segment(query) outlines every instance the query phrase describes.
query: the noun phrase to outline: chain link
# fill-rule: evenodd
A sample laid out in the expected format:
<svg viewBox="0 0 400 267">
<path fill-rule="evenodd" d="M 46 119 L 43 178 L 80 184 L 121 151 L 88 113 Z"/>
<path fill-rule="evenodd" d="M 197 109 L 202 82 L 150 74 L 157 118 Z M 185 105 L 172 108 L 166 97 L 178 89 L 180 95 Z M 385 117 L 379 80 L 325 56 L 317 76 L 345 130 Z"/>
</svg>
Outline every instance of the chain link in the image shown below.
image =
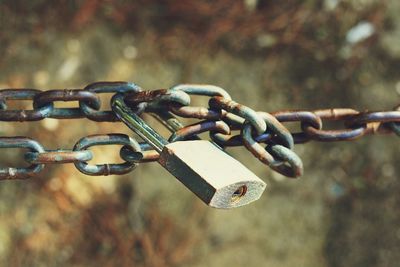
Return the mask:
<svg viewBox="0 0 400 267">
<path fill-rule="evenodd" d="M 106 93 L 121 96 L 127 105 L 137 114 L 150 113 L 171 131 L 170 142 L 199 139 L 198 134 L 209 132 L 211 140 L 223 148 L 238 146 L 244 146 L 259 160 L 281 174 L 290 177 L 302 176 L 303 170 L 302 161 L 293 150 L 294 145 L 311 141 L 329 142 L 353 140 L 369 134 L 387 134 L 394 133 L 400 136 L 400 111 L 398 106 L 391 111 L 363 112 L 352 109 L 336 108 L 332 109 L 283 111 L 269 113 L 256 111 L 232 100 L 231 96 L 221 87 L 211 85 L 183 84 L 166 89 L 144 91 L 138 85 L 128 82 L 97 82 L 89 85 L 82 89 L 60 89 L 44 91 L 33 89 L 0 89 L 0 121 L 38 121 L 46 118 L 67 119 L 85 118 L 99 122 L 119 122 L 112 110 L 100 110 L 102 105 L 100 95 Z M 0 137 L 0 148 L 24 148 L 29 150 L 23 155 L 28 167 L 0 167 L 0 179 L 23 179 L 35 176 L 48 164 L 73 163 L 80 172 L 90 175 L 100 175 L 123 174 L 132 171 L 138 163 L 156 161 L 160 155 L 148 144 L 144 142 L 140 143 L 126 135 L 114 133 L 102 135 L 95 135 L 84 137 L 77 142 L 73 149 L 47 150 L 38 142 L 27 137 Z M 92 146 L 121 145 L 119 155 L 124 162 L 117 164 L 111 163 L 91 165 L 87 162 L 93 159 Z M 33 109 L 9 109 L 7 104 L 10 100 L 14 101 L 25 100 L 31 101 Z M 208 107 L 191 106 L 192 95 L 209 97 Z M 55 108 L 56 101 L 78 101 L 80 107 Z M 327 121 L 339 121 L 344 126 L 340 129 L 328 130 L 322 127 Z M 291 133 L 283 124 L 287 122 L 298 122 L 300 131 Z M 176 116 L 202 120 L 184 127 Z"/>
<path fill-rule="evenodd" d="M 139 152 L 141 151 L 141 147 L 137 141 L 124 134 L 108 134 L 104 135 L 93 135 L 85 137 L 79 140 L 75 145 L 73 151 L 82 151 L 94 146 L 109 145 L 119 145 L 128 146 L 132 151 Z M 125 161 L 124 163 L 116 164 L 104 164 L 90 165 L 85 161 L 76 161 L 74 163 L 76 168 L 83 173 L 89 175 L 104 175 L 121 174 L 125 174 L 129 172 L 135 168 L 137 164 L 133 162 Z"/>
<path fill-rule="evenodd" d="M 0 179 L 22 179 L 34 177 L 37 174 L 44 168 L 44 164 L 37 164 L 33 163 L 27 167 L 4 167 L 0 168 Z M 36 141 L 26 137 L 0 137 L 0 148 L 24 148 L 28 149 L 33 152 L 44 153 L 44 147 Z"/>
</svg>

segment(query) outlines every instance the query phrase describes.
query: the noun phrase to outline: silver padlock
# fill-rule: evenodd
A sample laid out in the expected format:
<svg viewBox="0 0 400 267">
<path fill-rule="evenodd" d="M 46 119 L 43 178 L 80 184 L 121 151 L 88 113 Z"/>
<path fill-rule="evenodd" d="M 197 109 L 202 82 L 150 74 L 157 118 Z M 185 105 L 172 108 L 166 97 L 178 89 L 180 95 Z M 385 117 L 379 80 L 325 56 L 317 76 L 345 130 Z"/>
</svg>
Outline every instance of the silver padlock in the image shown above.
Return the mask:
<svg viewBox="0 0 400 267">
<path fill-rule="evenodd" d="M 259 199 L 265 189 L 266 184 L 242 164 L 211 142 L 203 140 L 187 141 L 179 141 L 170 143 L 153 129 L 127 106 L 124 101 L 122 96 L 115 95 L 112 100 L 112 109 L 120 119 L 131 129 L 157 150 L 160 154 L 159 163 L 209 206 L 217 208 L 232 208 L 245 205 Z"/>
</svg>

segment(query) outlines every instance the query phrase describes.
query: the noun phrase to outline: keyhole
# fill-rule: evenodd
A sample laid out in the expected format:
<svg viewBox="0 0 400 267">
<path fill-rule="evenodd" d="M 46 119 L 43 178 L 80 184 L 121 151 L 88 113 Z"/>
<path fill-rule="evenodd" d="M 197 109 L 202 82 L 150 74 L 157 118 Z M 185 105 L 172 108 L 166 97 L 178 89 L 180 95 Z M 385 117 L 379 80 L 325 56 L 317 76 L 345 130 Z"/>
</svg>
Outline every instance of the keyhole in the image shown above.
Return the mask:
<svg viewBox="0 0 400 267">
<path fill-rule="evenodd" d="M 246 194 L 247 190 L 247 187 L 244 185 L 236 189 L 234 193 L 233 193 L 231 198 L 231 202 L 235 202 L 237 201 Z"/>
</svg>

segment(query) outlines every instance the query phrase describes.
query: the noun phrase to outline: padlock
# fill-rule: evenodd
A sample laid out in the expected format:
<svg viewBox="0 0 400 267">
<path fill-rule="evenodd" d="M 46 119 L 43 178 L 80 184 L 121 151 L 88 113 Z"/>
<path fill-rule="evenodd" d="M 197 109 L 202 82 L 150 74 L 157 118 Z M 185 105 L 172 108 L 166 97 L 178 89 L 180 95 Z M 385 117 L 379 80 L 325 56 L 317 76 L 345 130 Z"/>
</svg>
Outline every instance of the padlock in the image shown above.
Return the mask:
<svg viewBox="0 0 400 267">
<path fill-rule="evenodd" d="M 229 155 L 215 144 L 205 140 L 183 141 L 179 141 L 170 143 L 153 129 L 127 106 L 123 99 L 123 95 L 114 95 L 111 106 L 117 117 L 161 154 L 158 162 L 204 202 L 211 207 L 220 208 L 232 208 L 245 205 L 259 199 L 265 189 L 266 184 L 241 163 Z"/>
</svg>

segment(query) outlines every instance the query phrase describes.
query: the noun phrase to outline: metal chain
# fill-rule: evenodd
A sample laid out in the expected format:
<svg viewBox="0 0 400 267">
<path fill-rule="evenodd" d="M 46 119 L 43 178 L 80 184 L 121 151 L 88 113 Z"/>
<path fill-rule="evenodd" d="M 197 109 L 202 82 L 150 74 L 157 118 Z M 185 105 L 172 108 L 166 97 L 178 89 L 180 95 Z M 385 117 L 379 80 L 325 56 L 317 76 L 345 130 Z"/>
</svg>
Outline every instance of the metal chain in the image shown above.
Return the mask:
<svg viewBox="0 0 400 267">
<path fill-rule="evenodd" d="M 144 112 L 152 114 L 171 131 L 170 142 L 198 139 L 197 134 L 209 132 L 211 140 L 223 148 L 237 146 L 244 146 L 259 160 L 281 174 L 290 177 L 302 176 L 303 170 L 302 161 L 293 150 L 294 144 L 304 143 L 310 141 L 330 142 L 335 141 L 350 141 L 369 134 L 387 134 L 394 133 L 400 136 L 400 112 L 398 106 L 391 111 L 363 112 L 352 109 L 337 108 L 308 111 L 299 111 L 259 112 L 233 101 L 228 93 L 222 88 L 211 85 L 181 84 L 168 89 L 144 91 L 136 84 L 127 82 L 98 82 L 89 85 L 82 89 L 67 89 L 42 91 L 34 89 L 0 89 L 0 121 L 38 121 L 46 118 L 67 119 L 85 118 L 99 122 L 119 122 L 112 110 L 100 110 L 101 104 L 99 94 L 108 93 L 122 95 L 125 102 L 135 113 L 140 114 Z M 33 177 L 43 169 L 46 164 L 63 163 L 74 163 L 78 170 L 88 175 L 99 175 L 122 174 L 132 171 L 138 163 L 156 161 L 160 155 L 145 142 L 140 143 L 126 135 L 113 133 L 102 135 L 95 135 L 84 137 L 77 142 L 73 149 L 47 150 L 38 142 L 27 137 L 0 137 L 0 148 L 25 148 L 29 150 L 23 157 L 30 166 L 16 168 L 6 167 L 0 168 L 0 179 L 21 179 Z M 120 156 L 125 162 L 118 164 L 89 165 L 88 163 L 93 157 L 90 147 L 99 145 L 121 145 Z M 32 100 L 32 109 L 28 110 L 9 109 L 6 104 L 10 100 Z M 196 107 L 190 105 L 192 95 L 209 97 L 209 107 Z M 325 121 L 340 121 L 343 125 L 343 129 L 331 130 L 322 129 Z M 79 101 L 79 107 L 70 107 L 56 108 L 54 104 L 57 101 Z M 286 122 L 299 122 L 301 131 L 292 133 L 282 124 Z M 185 126 L 175 116 L 202 120 L 194 124 Z"/>
<path fill-rule="evenodd" d="M 62 149 L 56 150 L 48 150 L 44 149 L 43 145 L 33 139 L 26 137 L 0 137 L 0 148 L 25 148 L 30 150 L 24 154 L 24 160 L 30 165 L 27 167 L 15 167 L 0 168 L 0 180 L 7 179 L 24 179 L 33 177 L 41 171 L 46 164 L 74 163 L 78 170 L 88 175 L 100 175 L 123 174 L 128 173 L 136 167 L 137 163 L 130 161 L 118 164 L 106 164 L 90 165 L 86 162 L 93 158 L 93 152 L 87 148 L 95 146 L 106 145 L 121 145 L 133 152 L 137 151 L 141 151 L 141 145 L 135 140 L 124 134 L 104 134 L 102 135 L 93 135 L 85 137 L 79 140 L 71 150 Z M 143 145 L 144 149 L 147 146 Z"/>
</svg>

